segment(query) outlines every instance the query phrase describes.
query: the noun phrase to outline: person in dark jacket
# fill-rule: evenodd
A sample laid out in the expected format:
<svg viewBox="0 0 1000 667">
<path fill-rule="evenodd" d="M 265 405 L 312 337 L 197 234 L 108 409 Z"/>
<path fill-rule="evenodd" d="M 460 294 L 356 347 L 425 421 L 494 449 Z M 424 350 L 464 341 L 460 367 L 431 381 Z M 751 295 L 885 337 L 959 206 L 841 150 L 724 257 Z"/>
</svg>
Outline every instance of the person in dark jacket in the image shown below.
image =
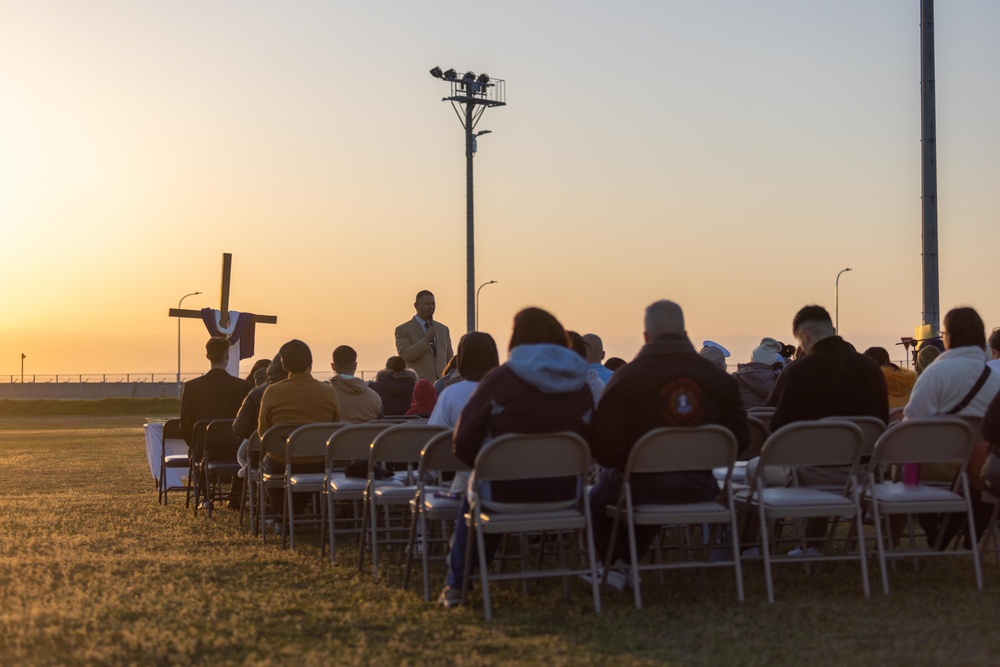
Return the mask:
<svg viewBox="0 0 1000 667">
<path fill-rule="evenodd" d="M 381 396 L 384 416 L 402 416 L 410 409 L 413 391 L 417 378 L 413 372 L 407 369 L 405 360 L 399 356 L 393 356 L 386 361 L 386 369 L 377 372 L 375 380 L 368 383 L 369 387 Z"/>
<path fill-rule="evenodd" d="M 230 348 L 228 340 L 221 337 L 211 337 L 206 344 L 206 355 L 212 367 L 204 376 L 186 382 L 183 389 L 180 416 L 182 437 L 191 448 L 193 427 L 196 422 L 208 419 L 234 419 L 244 399 L 250 390 L 250 385 L 244 379 L 231 376 L 226 370 L 229 358 Z M 200 458 L 202 452 L 193 450 L 191 454 L 196 459 Z"/>
<path fill-rule="evenodd" d="M 493 438 L 510 433 L 551 433 L 567 431 L 584 435 L 594 409 L 592 394 L 587 385 L 587 362 L 571 350 L 565 330 L 555 317 L 540 308 L 526 308 L 515 315 L 508 362 L 486 375 L 463 409 L 454 433 L 454 450 L 457 457 L 472 467 L 481 448 Z M 493 501 L 526 503 L 556 501 L 575 497 L 580 480 L 571 477 L 540 480 L 513 480 L 493 483 L 488 491 Z M 470 509 L 467 501 L 457 518 L 445 588 L 438 599 L 441 605 L 448 607 L 461 603 L 467 529 L 463 516 Z M 492 557 L 498 544 L 497 535 L 489 535 L 485 541 L 487 557 Z M 530 467 L 530 459 L 523 464 Z"/>
<path fill-rule="evenodd" d="M 854 347 L 836 335 L 829 313 L 822 306 L 810 305 L 801 309 L 793 319 L 793 334 L 799 340 L 806 355 L 785 368 L 778 378 L 770 400 L 776 407 L 770 426 L 772 432 L 789 423 L 835 416 L 875 416 L 884 422 L 888 422 L 888 395 L 883 374 L 875 362 L 856 351 Z"/>
<path fill-rule="evenodd" d="M 706 424 L 719 424 L 733 432 L 741 452 L 750 442 L 750 433 L 736 380 L 716 365 L 698 354 L 687 336 L 681 307 L 672 301 L 662 300 L 649 305 L 645 315 L 645 344 L 633 361 L 615 373 L 604 392 L 590 430 L 589 441 L 593 456 L 603 467 L 589 497 L 596 544 L 599 554 L 605 554 L 609 546 L 613 521 L 604 509 L 618 502 L 628 456 L 636 442 L 649 431 L 662 427 L 691 427 Z M 633 501 L 641 503 L 689 503 L 710 500 L 718 495 L 719 489 L 711 470 L 637 475 L 632 478 Z M 614 549 L 615 564 L 603 579 L 609 586 L 621 590 L 629 580 L 623 569 L 630 558 L 627 531 L 620 530 Z M 636 545 L 640 559 L 656 535 L 657 527 L 636 526 Z"/>
<path fill-rule="evenodd" d="M 998 393 L 988 406 L 981 423 L 981 433 L 983 437 L 989 444 L 989 451 L 1000 456 L 1000 393 Z M 1000 493 L 1000 480 L 998 476 L 999 470 L 992 469 L 984 465 L 985 470 L 970 470 L 969 475 L 978 475 L 982 473 L 984 486 L 993 494 Z M 977 530 L 984 530 L 990 527 L 976 523 Z"/>
<path fill-rule="evenodd" d="M 828 312 L 822 306 L 810 305 L 800 309 L 793 319 L 793 335 L 798 339 L 805 354 L 787 366 L 779 376 L 769 400 L 777 407 L 770 424 L 771 432 L 791 423 L 837 416 L 872 416 L 888 423 L 888 394 L 884 375 L 876 362 L 855 350 L 853 346 L 837 335 Z M 798 481 L 805 484 L 840 484 L 846 482 L 850 470 L 844 466 L 799 466 Z M 810 519 L 806 526 L 807 548 L 821 548 L 827 529 L 827 519 Z M 756 468 L 756 460 L 752 459 L 746 468 L 749 476 Z"/>
<path fill-rule="evenodd" d="M 261 399 L 266 388 L 271 384 L 278 382 L 287 378 L 288 374 L 284 369 L 281 363 L 280 355 L 275 355 L 266 370 L 266 378 L 264 382 L 251 389 L 244 400 L 234 421 L 233 430 L 235 434 L 246 441 L 257 429 L 259 417 Z"/>
<path fill-rule="evenodd" d="M 264 381 L 251 389 L 244 400 L 234 420 L 233 427 L 234 433 L 243 440 L 236 457 L 244 469 L 240 474 L 240 484 L 246 485 L 246 470 L 250 465 L 257 466 L 258 460 L 250 461 L 247 455 L 248 438 L 257 430 L 261 401 L 264 392 L 269 385 L 278 382 L 287 378 L 288 374 L 281 365 L 280 355 L 276 355 L 266 368 Z M 238 511 L 242 503 L 244 489 L 240 488 L 237 498 L 229 501 L 228 508 Z"/>
</svg>

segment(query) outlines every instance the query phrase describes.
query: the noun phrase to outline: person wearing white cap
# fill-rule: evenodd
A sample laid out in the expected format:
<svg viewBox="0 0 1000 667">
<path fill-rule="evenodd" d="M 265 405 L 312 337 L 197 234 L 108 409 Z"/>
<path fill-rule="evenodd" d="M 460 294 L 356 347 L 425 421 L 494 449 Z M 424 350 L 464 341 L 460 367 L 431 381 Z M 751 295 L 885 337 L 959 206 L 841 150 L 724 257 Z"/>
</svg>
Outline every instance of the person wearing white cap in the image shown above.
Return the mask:
<svg viewBox="0 0 1000 667">
<path fill-rule="evenodd" d="M 732 355 L 725 347 L 720 344 L 710 340 L 705 340 L 701 349 L 698 354 L 702 357 L 718 366 L 723 372 L 728 372 L 728 367 L 726 359 Z"/>
</svg>

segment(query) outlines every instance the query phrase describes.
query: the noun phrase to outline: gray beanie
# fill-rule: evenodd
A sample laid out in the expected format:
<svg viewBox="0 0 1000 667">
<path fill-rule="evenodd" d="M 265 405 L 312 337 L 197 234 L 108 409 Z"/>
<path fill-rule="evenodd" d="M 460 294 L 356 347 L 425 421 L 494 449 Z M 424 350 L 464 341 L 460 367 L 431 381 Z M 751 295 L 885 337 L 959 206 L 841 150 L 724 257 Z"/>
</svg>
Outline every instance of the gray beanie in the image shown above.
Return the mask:
<svg viewBox="0 0 1000 667">
<path fill-rule="evenodd" d="M 754 349 L 752 353 L 751 361 L 768 365 L 772 365 L 778 362 L 781 355 L 782 344 L 772 338 L 763 338 L 759 346 Z"/>
</svg>

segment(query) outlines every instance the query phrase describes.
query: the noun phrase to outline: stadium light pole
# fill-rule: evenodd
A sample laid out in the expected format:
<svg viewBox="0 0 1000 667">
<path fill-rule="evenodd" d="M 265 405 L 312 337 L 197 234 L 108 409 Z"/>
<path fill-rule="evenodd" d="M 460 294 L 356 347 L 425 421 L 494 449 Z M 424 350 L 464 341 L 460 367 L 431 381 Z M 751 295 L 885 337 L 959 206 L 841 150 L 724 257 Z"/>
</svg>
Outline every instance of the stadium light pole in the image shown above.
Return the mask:
<svg viewBox="0 0 1000 667">
<path fill-rule="evenodd" d="M 178 398 L 181 398 L 181 318 L 177 317 L 177 386 Z M 199 291 L 198 291 L 184 295 L 178 302 L 178 310 L 180 310 L 183 302 L 187 297 L 203 294 Z"/>
<path fill-rule="evenodd" d="M 835 283 L 836 293 L 835 304 L 835 333 L 839 336 L 839 281 L 841 274 L 851 271 L 851 268 L 843 268 L 837 275 Z"/>
<path fill-rule="evenodd" d="M 473 158 L 477 149 L 477 137 L 490 131 L 473 132 L 486 107 L 505 106 L 505 81 L 469 71 L 460 76 L 454 68 L 443 71 L 437 66 L 430 70 L 431 75 L 450 84 L 450 95 L 441 99 L 451 103 L 465 131 L 466 177 L 466 188 L 467 206 L 466 210 L 467 258 L 467 331 L 473 331 L 476 327 L 475 283 L 474 209 L 473 184 Z"/>
<path fill-rule="evenodd" d="M 475 330 L 479 332 L 478 314 L 479 316 L 479 294 L 483 287 L 488 285 L 495 284 L 499 281 L 491 280 L 480 285 L 476 292 L 476 299 L 475 306 L 476 304 L 475 319 Z"/>
</svg>

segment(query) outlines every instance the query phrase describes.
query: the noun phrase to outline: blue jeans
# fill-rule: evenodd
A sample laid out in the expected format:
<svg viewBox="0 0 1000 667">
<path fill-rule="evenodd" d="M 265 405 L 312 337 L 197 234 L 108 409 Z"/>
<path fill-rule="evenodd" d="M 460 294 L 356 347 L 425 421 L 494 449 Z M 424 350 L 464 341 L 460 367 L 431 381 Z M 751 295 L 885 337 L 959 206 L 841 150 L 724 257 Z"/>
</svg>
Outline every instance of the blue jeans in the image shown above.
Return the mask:
<svg viewBox="0 0 1000 667">
<path fill-rule="evenodd" d="M 449 566 L 446 581 L 447 586 L 453 588 L 461 588 L 463 584 L 465 559 L 468 539 L 470 534 L 464 516 L 470 510 L 468 500 L 463 500 L 462 506 L 456 519 L 456 523 L 452 538 L 452 544 L 448 560 Z M 486 550 L 487 563 L 491 561 L 500 543 L 499 535 L 484 535 L 484 543 Z M 478 552 L 475 539 L 471 545 L 472 566 L 469 573 L 474 573 L 478 565 Z"/>
</svg>

